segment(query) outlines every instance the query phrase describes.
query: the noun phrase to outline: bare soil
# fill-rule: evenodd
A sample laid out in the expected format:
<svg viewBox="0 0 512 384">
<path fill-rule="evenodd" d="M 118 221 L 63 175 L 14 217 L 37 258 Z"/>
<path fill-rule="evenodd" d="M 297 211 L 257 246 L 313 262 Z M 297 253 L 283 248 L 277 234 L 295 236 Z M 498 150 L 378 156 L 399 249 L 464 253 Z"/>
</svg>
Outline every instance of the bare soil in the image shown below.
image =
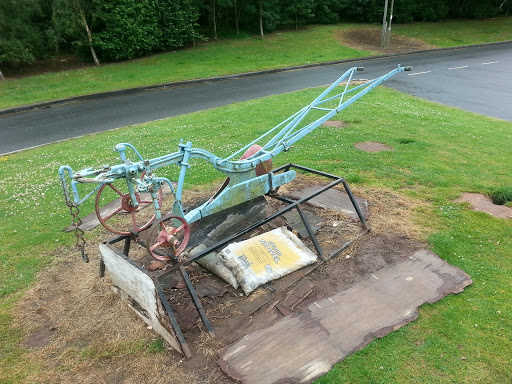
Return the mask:
<svg viewBox="0 0 512 384">
<path fill-rule="evenodd" d="M 377 53 L 403 53 L 421 50 L 425 50 L 437 48 L 436 46 L 425 43 L 419 40 L 393 34 L 392 35 L 389 48 L 385 48 L 381 47 L 381 28 L 366 28 L 364 29 L 360 29 L 340 30 L 338 33 L 338 38 L 341 44 L 345 45 L 352 48 L 370 51 Z"/>
<path fill-rule="evenodd" d="M 355 147 L 360 150 L 371 153 L 379 152 L 384 151 L 393 151 L 394 149 L 390 147 L 385 144 L 377 142 L 370 142 L 366 141 L 368 142 L 363 142 L 355 143 Z"/>
<path fill-rule="evenodd" d="M 363 188 L 353 188 L 355 195 L 369 200 L 370 212 L 369 222 L 372 232 L 361 237 L 342 253 L 319 266 L 304 278 L 311 282 L 313 288 L 309 295 L 291 308 L 285 304 L 287 297 L 300 281 L 283 291 L 282 286 L 297 280 L 294 274 L 272 283 L 276 291 L 260 288 L 247 298 L 240 290 L 235 290 L 221 280 L 195 265 L 189 266 L 189 272 L 217 336 L 214 341 L 208 336 L 189 300 L 185 289 L 179 278 L 169 279 L 165 290 L 177 316 L 193 355 L 190 361 L 171 349 L 166 353 L 155 353 L 152 346 L 160 340 L 159 336 L 147 327 L 112 290 L 109 278 L 98 278 L 99 251 L 96 243 L 111 237 L 107 232 L 90 241 L 87 250 L 92 263 L 84 264 L 74 250 L 62 249 L 62 254 L 57 255 L 55 263 L 41 272 L 36 286 L 31 289 L 20 303 L 16 311 L 17 325 L 25 331 L 23 346 L 30 349 L 26 358 L 42 367 L 30 374 L 26 382 L 84 383 L 233 383 L 217 366 L 218 350 L 253 330 L 274 323 L 290 310 L 298 311 L 311 300 L 326 297 L 348 287 L 383 267 L 400 261 L 413 251 L 425 246 L 421 240 L 426 235 L 412 222 L 411 217 L 418 203 L 400 197 L 390 190 Z M 322 218 L 322 227 L 318 233 L 319 242 L 327 250 L 338 247 L 346 240 L 360 233 L 362 227 L 337 212 L 310 207 L 304 207 Z M 300 176 L 291 189 L 318 183 L 317 179 Z M 201 199 L 206 195 L 202 192 L 195 195 L 194 199 Z"/>
<path fill-rule="evenodd" d="M 484 195 L 476 193 L 463 193 L 461 197 L 453 201 L 456 202 L 465 202 L 469 203 L 471 207 L 474 211 L 481 212 L 485 212 L 489 214 L 498 218 L 507 219 L 512 219 L 512 208 L 502 205 L 498 205 L 494 204 L 490 198 Z"/>
<path fill-rule="evenodd" d="M 338 128 L 344 128 L 349 126 L 348 124 L 340 120 L 328 120 L 322 124 L 322 126 Z"/>
<path fill-rule="evenodd" d="M 38 60 L 30 64 L 26 64 L 10 67 L 1 68 L 6 78 L 12 79 L 38 75 L 45 73 L 58 72 L 85 68 L 94 66 L 92 64 L 83 62 L 76 56 L 72 54 L 67 54 L 43 60 Z"/>
</svg>

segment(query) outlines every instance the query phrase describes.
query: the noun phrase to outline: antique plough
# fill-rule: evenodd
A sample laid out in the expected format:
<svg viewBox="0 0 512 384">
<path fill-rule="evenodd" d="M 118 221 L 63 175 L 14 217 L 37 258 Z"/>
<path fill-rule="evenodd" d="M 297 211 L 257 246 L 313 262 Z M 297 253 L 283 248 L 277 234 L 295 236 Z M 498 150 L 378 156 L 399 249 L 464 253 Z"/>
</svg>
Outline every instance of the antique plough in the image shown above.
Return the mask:
<svg viewBox="0 0 512 384">
<path fill-rule="evenodd" d="M 291 210 L 296 208 L 322 263 L 350 245 L 350 240 L 326 257 L 317 241 L 303 212 L 299 206 L 336 185 L 342 184 L 363 226 L 363 234 L 368 231 L 364 217 L 345 180 L 340 177 L 290 163 L 272 170 L 272 158 L 280 153 L 289 150 L 292 145 L 377 86 L 399 72 L 408 71 L 411 67 L 398 67 L 388 73 L 370 81 L 353 81 L 353 74 L 364 69 L 354 67 L 347 71 L 308 105 L 228 157 L 221 158 L 203 149 L 194 148 L 190 142 L 180 142 L 179 151 L 151 159 L 145 159 L 132 144 L 120 143 L 113 148 L 120 154 L 121 164 L 96 169 L 88 168 L 75 172 L 67 165 L 60 167 L 59 173 L 67 205 L 73 218 L 73 226 L 84 261 L 89 261 L 84 251 L 85 242 L 79 216 L 79 206 L 96 192 L 95 208 L 96 216 L 102 225 L 117 236 L 99 246 L 101 254 L 100 277 L 108 268 L 113 285 L 136 313 L 173 347 L 189 358 L 191 354 L 176 318 L 162 288 L 162 280 L 175 271 L 180 273 L 192 300 L 206 329 L 213 336 L 214 332 L 194 288 L 185 266 L 223 247 Z M 200 252 L 181 260 L 177 257 L 186 249 L 191 235 L 189 225 L 202 219 L 266 194 L 279 200 L 287 206 L 263 218 L 255 219 L 246 227 L 215 241 Z M 194 158 L 204 160 L 228 177 L 226 181 L 212 197 L 194 209 L 186 211 L 182 204 L 185 179 L 190 163 Z M 295 179 L 295 169 L 315 174 L 332 181 L 310 195 L 297 200 L 276 194 L 279 187 Z M 140 244 L 156 259 L 173 261 L 172 267 L 155 276 L 136 263 L 128 256 L 132 239 Z M 176 184 L 168 177 L 157 176 L 155 170 L 175 164 L 179 170 Z M 164 207 L 164 186 L 175 199 L 171 205 Z M 95 186 L 81 198 L 78 185 L 93 184 Z M 149 215 L 140 208 L 145 205 L 152 205 L 154 213 Z M 124 249 L 120 250 L 115 244 L 124 240 Z M 135 161 L 127 159 L 130 152 L 137 157 Z M 102 208 L 108 202 L 109 210 Z M 124 223 L 118 216 L 124 216 Z M 141 236 L 142 231 L 149 235 Z"/>
<path fill-rule="evenodd" d="M 272 171 L 272 158 L 280 153 L 289 149 L 292 145 L 383 82 L 399 72 L 408 71 L 411 67 L 399 67 L 375 79 L 353 85 L 354 72 L 363 71 L 362 67 L 353 67 L 347 71 L 308 105 L 239 150 L 227 157 L 221 158 L 203 149 L 194 148 L 191 142 L 179 142 L 179 151 L 151 159 L 145 159 L 132 144 L 118 143 L 113 150 L 118 151 L 122 163 L 112 166 L 107 165 L 98 169 L 88 168 L 75 172 L 67 165 L 60 167 L 59 172 L 66 201 L 74 218 L 75 232 L 77 236 L 77 245 L 82 246 L 82 257 L 86 258 L 83 249 L 83 238 L 80 233 L 77 208 L 97 191 L 95 208 L 98 219 L 109 231 L 119 235 L 136 235 L 147 229 L 151 232 L 145 248 L 156 259 L 167 260 L 174 258 L 184 250 L 190 237 L 189 224 L 212 214 L 265 194 L 294 179 L 296 175 L 294 169 L 277 174 Z M 227 176 L 227 180 L 214 196 L 195 209 L 185 213 L 182 204 L 182 198 L 185 179 L 190 163 L 195 158 L 204 160 Z M 109 189 L 118 199 L 117 209 L 105 215 L 101 209 L 102 196 Z M 170 165 L 178 165 L 179 173 L 176 187 L 168 177 L 157 176 L 155 170 Z M 163 184 L 168 186 L 174 198 L 171 213 L 162 212 Z M 109 222 L 119 212 L 130 216 L 129 224 L 123 228 Z M 141 204 L 152 204 L 155 214 L 149 219 L 139 220 Z M 96 184 L 96 186 L 82 198 L 79 192 L 78 184 Z M 129 160 L 127 153 L 130 149 L 136 157 L 135 161 Z M 344 86 L 340 92 L 339 84 Z"/>
</svg>

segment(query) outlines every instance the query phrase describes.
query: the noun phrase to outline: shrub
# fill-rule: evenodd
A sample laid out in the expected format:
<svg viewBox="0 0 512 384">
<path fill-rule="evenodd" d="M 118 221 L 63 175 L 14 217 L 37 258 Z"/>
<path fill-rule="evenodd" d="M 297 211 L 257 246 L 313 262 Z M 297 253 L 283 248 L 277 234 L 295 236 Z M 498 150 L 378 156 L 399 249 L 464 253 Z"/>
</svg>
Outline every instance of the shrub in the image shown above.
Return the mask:
<svg viewBox="0 0 512 384">
<path fill-rule="evenodd" d="M 501 187 L 493 190 L 489 193 L 489 195 L 494 204 L 499 205 L 509 205 L 506 203 L 512 202 L 512 187 Z"/>
</svg>

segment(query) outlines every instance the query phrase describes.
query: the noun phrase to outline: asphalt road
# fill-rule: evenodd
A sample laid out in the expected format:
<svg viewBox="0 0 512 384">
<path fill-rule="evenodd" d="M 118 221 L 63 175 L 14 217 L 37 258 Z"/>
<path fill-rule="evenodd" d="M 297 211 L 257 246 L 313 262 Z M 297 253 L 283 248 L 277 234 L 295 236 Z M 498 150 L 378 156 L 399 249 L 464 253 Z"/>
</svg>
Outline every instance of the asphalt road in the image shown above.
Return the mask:
<svg viewBox="0 0 512 384">
<path fill-rule="evenodd" d="M 221 80 L 210 80 L 182 85 L 150 89 L 57 104 L 22 112 L 4 114 L 0 116 L 0 155 L 78 136 L 216 107 L 232 103 L 331 83 L 351 66 L 364 66 L 366 71 L 358 73 L 358 78 L 370 79 L 390 71 L 398 65 L 414 65 L 413 71 L 400 73 L 385 83 L 385 85 L 409 94 L 481 114 L 512 121 L 512 47 L 512 42 L 507 43 L 419 53 L 381 58 L 364 59 L 347 63 L 239 77 L 231 77 Z"/>
</svg>

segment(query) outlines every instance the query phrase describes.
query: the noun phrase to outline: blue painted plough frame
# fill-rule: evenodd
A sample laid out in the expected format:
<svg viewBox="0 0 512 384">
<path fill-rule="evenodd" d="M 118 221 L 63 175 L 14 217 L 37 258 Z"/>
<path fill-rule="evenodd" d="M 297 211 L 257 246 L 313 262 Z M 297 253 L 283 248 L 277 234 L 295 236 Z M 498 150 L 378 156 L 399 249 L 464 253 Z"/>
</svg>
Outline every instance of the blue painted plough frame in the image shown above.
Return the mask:
<svg viewBox="0 0 512 384">
<path fill-rule="evenodd" d="M 113 183 L 121 179 L 125 181 L 134 207 L 138 205 L 136 193 L 150 192 L 156 219 L 162 218 L 162 214 L 157 192 L 164 184 L 168 184 L 175 199 L 172 208 L 172 215 L 182 217 L 190 224 L 204 217 L 265 194 L 274 189 L 293 180 L 297 174 L 292 170 L 278 174 L 271 172 L 258 176 L 256 172 L 256 166 L 270 160 L 281 152 L 286 151 L 295 143 L 379 85 L 399 72 L 411 70 L 411 67 L 399 67 L 375 79 L 363 82 L 359 81 L 354 86 L 353 74 L 364 69 L 360 67 L 354 67 L 348 70 L 308 105 L 239 150 L 225 158 L 221 158 L 203 149 L 193 148 L 191 142 L 180 142 L 176 152 L 151 159 L 144 159 L 133 145 L 126 143 L 117 144 L 113 150 L 118 151 L 122 163 L 114 166 L 105 166 L 99 169 L 88 168 L 75 172 L 68 165 L 60 166 L 59 173 L 67 205 L 77 207 L 105 184 Z M 182 205 L 182 198 L 185 179 L 190 162 L 194 158 L 205 160 L 228 177 L 229 183 L 213 197 L 200 206 L 185 214 Z M 156 177 L 155 170 L 170 165 L 178 165 L 179 173 L 176 189 L 167 177 Z M 95 188 L 84 196 L 80 197 L 78 184 L 91 183 L 97 184 Z M 257 145 L 259 149 L 247 159 L 239 159 L 248 149 Z M 133 162 L 127 159 L 127 150 L 133 151 L 139 160 Z M 320 117 L 311 119 L 311 112 L 320 113 Z"/>
</svg>

